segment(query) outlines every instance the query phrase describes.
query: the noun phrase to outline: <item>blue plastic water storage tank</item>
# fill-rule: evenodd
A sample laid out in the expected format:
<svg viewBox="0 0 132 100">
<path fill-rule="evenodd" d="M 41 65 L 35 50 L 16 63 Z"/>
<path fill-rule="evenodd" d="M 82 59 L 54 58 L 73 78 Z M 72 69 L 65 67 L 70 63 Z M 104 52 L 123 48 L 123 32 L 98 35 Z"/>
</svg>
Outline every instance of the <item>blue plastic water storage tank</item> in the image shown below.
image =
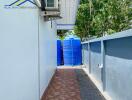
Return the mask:
<svg viewBox="0 0 132 100">
<path fill-rule="evenodd" d="M 63 53 L 64 61 L 64 65 L 70 65 L 74 66 L 75 65 L 81 65 L 82 63 L 82 59 L 81 44 L 81 40 L 78 38 L 71 36 L 70 37 L 66 37 L 64 41 L 63 42 Z"/>
<path fill-rule="evenodd" d="M 57 40 L 57 63 L 58 67 L 60 65 L 62 65 L 63 58 L 63 54 L 62 49 L 61 40 Z"/>
</svg>

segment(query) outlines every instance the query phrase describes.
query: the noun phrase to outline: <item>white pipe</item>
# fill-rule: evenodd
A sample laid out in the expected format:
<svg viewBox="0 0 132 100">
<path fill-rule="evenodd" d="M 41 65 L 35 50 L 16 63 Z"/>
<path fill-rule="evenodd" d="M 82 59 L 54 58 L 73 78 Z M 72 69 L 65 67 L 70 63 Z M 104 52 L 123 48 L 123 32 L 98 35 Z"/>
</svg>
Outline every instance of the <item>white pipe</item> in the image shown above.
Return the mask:
<svg viewBox="0 0 132 100">
<path fill-rule="evenodd" d="M 41 1 L 39 0 L 34 0 L 38 7 L 41 7 Z"/>
</svg>

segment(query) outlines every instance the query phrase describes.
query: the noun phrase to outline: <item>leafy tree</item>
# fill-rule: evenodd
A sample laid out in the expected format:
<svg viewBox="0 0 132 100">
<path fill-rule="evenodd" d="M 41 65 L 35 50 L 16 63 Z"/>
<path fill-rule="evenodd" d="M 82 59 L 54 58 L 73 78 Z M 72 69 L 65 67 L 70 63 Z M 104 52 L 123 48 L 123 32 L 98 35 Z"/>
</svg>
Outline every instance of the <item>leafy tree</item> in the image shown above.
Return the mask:
<svg viewBox="0 0 132 100">
<path fill-rule="evenodd" d="M 77 16 L 76 25 L 74 29 L 76 34 L 81 38 L 96 36 L 100 37 L 106 34 L 113 34 L 111 33 L 122 31 L 131 28 L 132 13 L 132 9 L 131 4 L 132 6 L 132 1 L 130 0 L 81 0 L 81 3 L 78 10 Z"/>
<path fill-rule="evenodd" d="M 62 40 L 65 38 L 67 30 L 58 30 L 57 32 L 57 36 Z"/>
<path fill-rule="evenodd" d="M 74 30 L 59 30 L 58 29 L 57 34 L 59 38 L 59 39 L 63 40 L 66 36 L 72 35 L 76 35 L 75 34 Z"/>
</svg>

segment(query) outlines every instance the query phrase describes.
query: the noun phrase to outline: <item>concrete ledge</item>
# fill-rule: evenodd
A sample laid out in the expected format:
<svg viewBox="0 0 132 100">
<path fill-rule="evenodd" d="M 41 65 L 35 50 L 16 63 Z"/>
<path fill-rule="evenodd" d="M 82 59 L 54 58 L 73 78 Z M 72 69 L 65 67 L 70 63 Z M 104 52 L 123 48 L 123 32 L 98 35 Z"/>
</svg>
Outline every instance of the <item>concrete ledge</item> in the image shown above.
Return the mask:
<svg viewBox="0 0 132 100">
<path fill-rule="evenodd" d="M 100 86 L 98 81 L 90 74 L 89 73 L 87 69 L 86 68 L 82 68 L 87 75 L 89 76 L 92 81 L 96 86 L 105 98 L 107 100 L 112 100 L 112 99 L 108 94 L 108 93 L 102 90 L 101 86 Z"/>
<path fill-rule="evenodd" d="M 95 42 L 103 41 L 107 41 L 108 40 L 121 38 L 128 37 L 132 36 L 132 29 L 131 29 L 124 31 L 120 32 L 110 35 L 99 38 L 98 38 L 88 41 L 81 43 L 83 44 Z"/>
</svg>

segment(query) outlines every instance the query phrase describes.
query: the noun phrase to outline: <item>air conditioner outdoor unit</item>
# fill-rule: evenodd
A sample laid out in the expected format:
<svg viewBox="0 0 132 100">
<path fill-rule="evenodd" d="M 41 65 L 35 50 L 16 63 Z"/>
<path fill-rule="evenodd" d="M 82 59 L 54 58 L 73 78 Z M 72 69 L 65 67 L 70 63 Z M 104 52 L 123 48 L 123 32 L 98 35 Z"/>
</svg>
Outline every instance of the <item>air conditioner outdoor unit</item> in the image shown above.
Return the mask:
<svg viewBox="0 0 132 100">
<path fill-rule="evenodd" d="M 60 0 L 35 0 L 36 4 L 40 7 L 42 11 L 41 12 L 41 16 L 44 16 L 44 18 L 46 21 L 51 20 L 53 20 L 61 18 L 60 13 Z"/>
</svg>

